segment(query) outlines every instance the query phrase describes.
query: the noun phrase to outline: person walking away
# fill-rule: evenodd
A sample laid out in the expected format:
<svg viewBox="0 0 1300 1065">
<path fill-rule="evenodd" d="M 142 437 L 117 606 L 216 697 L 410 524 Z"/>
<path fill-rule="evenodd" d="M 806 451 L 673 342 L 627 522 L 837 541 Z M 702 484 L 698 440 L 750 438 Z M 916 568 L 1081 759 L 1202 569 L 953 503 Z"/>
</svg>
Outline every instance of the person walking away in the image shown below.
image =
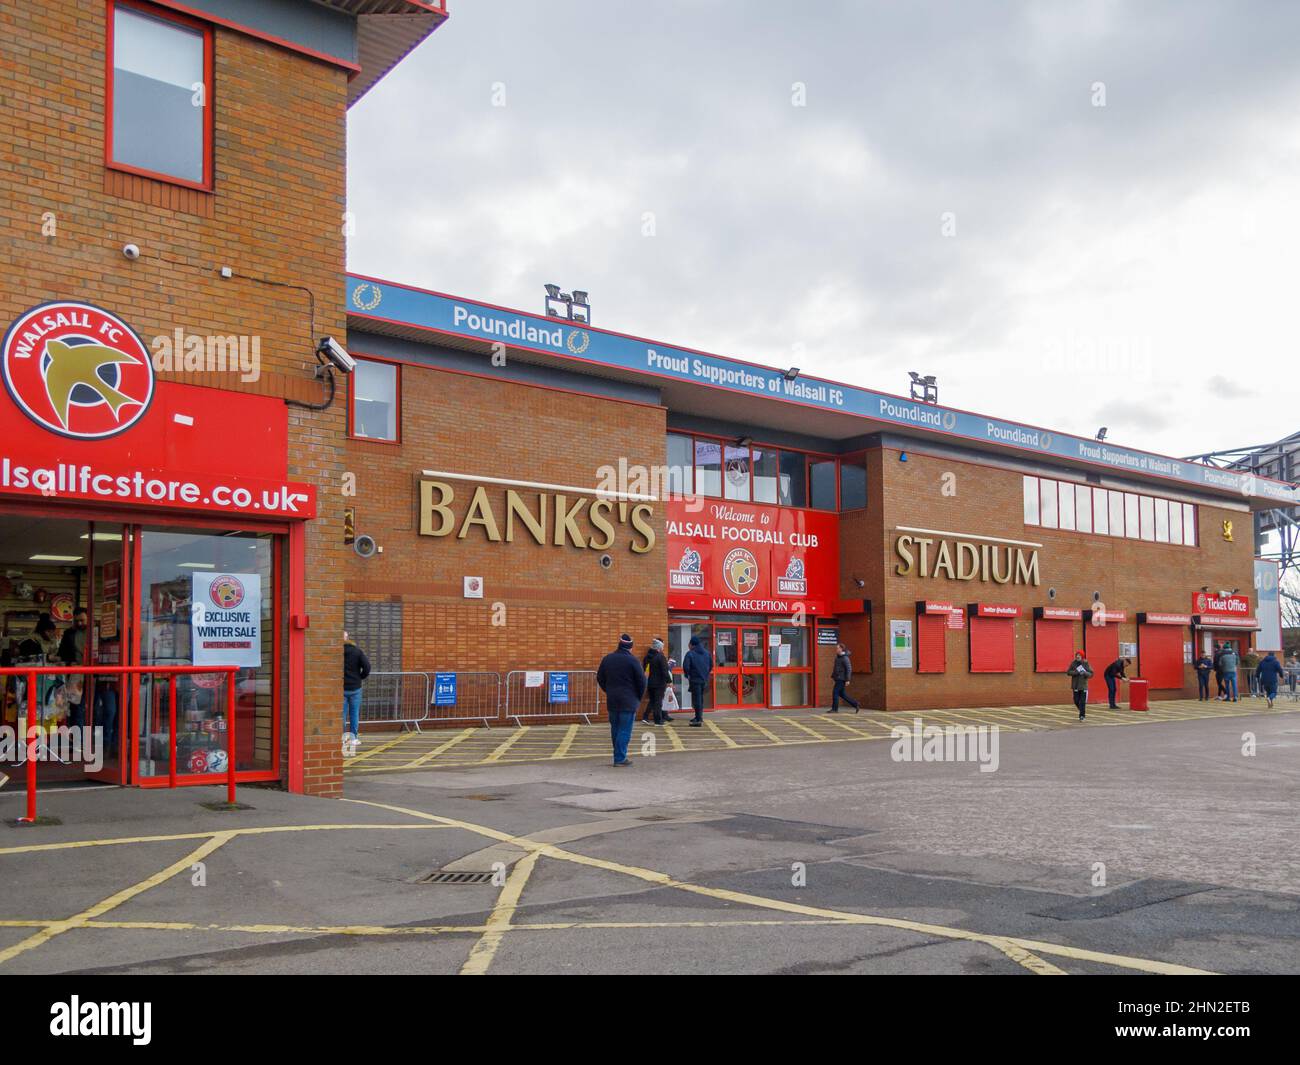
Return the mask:
<svg viewBox="0 0 1300 1065">
<path fill-rule="evenodd" d="M 1225 687 L 1224 676 L 1221 661 L 1223 655 L 1227 649 L 1227 644 L 1216 645 L 1213 660 L 1213 666 L 1216 682 L 1217 692 L 1216 701 L 1222 701 L 1225 696 Z"/>
<path fill-rule="evenodd" d="M 1085 720 L 1088 689 L 1088 681 L 1093 677 L 1094 673 L 1082 650 L 1077 650 L 1074 659 L 1066 671 L 1071 678 L 1071 685 L 1074 704 L 1078 710 L 1078 717 L 1080 721 Z"/>
<path fill-rule="evenodd" d="M 1283 671 L 1282 665 L 1271 650 L 1259 663 L 1256 669 L 1256 677 L 1261 690 L 1267 699 L 1268 708 L 1273 708 L 1279 684 Z"/>
<path fill-rule="evenodd" d="M 63 632 L 56 655 L 65 666 L 82 666 L 85 662 L 88 626 L 88 612 L 82 607 L 74 611 L 73 624 Z M 82 674 L 69 674 L 65 681 L 65 689 L 68 693 L 69 725 L 80 728 L 85 725 L 84 683 L 86 677 Z"/>
<path fill-rule="evenodd" d="M 652 641 L 649 649 L 642 660 L 642 666 L 646 673 L 648 700 L 642 720 L 660 726 L 669 722 L 663 710 L 663 701 L 671 676 L 663 650 L 663 640 L 656 637 Z"/>
<path fill-rule="evenodd" d="M 344 720 L 345 727 L 344 746 L 354 750 L 361 745 L 359 733 L 359 716 L 363 684 L 371 672 L 371 665 L 366 655 L 349 636 L 345 629 L 344 634 L 343 670 Z"/>
<path fill-rule="evenodd" d="M 1239 662 L 1238 656 L 1230 646 L 1226 646 L 1220 658 L 1220 667 L 1222 671 L 1225 694 L 1225 701 L 1238 701 L 1237 674 Z"/>
<path fill-rule="evenodd" d="M 597 684 L 606 695 L 613 750 L 613 764 L 617 767 L 627 767 L 631 765 L 627 757 L 627 749 L 632 733 L 636 714 L 647 688 L 646 673 L 632 653 L 633 638 L 624 632 L 619 639 L 618 648 L 603 657 L 597 671 Z"/>
<path fill-rule="evenodd" d="M 1126 666 L 1132 662 L 1127 658 L 1121 658 L 1113 662 L 1105 668 L 1103 675 L 1108 693 L 1109 709 L 1119 709 L 1116 699 L 1118 681 L 1127 681 Z"/>
<path fill-rule="evenodd" d="M 1198 684 L 1198 701 L 1209 701 L 1209 677 L 1214 668 L 1214 661 L 1208 654 L 1203 652 L 1201 656 L 1195 662 Z"/>
<path fill-rule="evenodd" d="M 689 649 L 683 660 L 683 669 L 690 692 L 694 716 L 689 724 L 694 727 L 703 727 L 704 692 L 713 668 L 713 658 L 698 636 L 692 636 L 689 642 Z"/>
<path fill-rule="evenodd" d="M 839 713 L 839 703 L 842 699 L 846 704 L 853 707 L 856 713 L 860 711 L 860 704 L 846 693 L 846 687 L 851 677 L 851 660 L 847 647 L 841 642 L 837 647 L 837 652 L 831 675 L 833 685 L 832 698 L 832 707 L 826 712 L 831 713 Z"/>
</svg>

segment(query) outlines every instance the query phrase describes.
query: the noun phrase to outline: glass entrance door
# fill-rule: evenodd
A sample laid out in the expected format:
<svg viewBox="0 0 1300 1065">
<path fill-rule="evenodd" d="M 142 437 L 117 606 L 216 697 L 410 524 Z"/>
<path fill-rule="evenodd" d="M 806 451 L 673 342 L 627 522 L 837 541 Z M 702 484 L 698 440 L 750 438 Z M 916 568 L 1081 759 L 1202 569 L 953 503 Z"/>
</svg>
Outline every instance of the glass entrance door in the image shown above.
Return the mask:
<svg viewBox="0 0 1300 1065">
<path fill-rule="evenodd" d="M 718 667 L 715 671 L 715 701 L 717 706 L 764 706 L 766 702 L 766 627 L 762 625 L 741 625 L 737 626 L 716 626 Z M 726 665 L 722 666 L 725 639 Z"/>
<path fill-rule="evenodd" d="M 130 527 L 118 523 L 90 522 L 88 528 L 90 570 L 88 603 L 90 632 L 88 665 L 116 666 L 127 664 L 125 649 L 130 645 L 129 627 L 134 615 L 129 603 L 131 548 Z M 87 705 L 90 711 L 90 723 L 96 728 L 103 751 L 103 768 L 90 776 L 101 781 L 123 784 L 127 782 L 122 752 L 128 737 L 126 706 L 130 683 L 113 674 L 92 674 L 87 681 Z"/>
</svg>

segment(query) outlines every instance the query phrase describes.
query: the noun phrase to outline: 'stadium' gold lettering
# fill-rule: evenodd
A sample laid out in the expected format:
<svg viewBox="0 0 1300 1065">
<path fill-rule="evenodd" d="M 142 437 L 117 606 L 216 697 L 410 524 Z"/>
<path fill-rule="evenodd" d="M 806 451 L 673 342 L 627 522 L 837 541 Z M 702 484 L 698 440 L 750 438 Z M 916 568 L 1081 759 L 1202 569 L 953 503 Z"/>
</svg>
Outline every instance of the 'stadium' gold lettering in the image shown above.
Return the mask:
<svg viewBox="0 0 1300 1065">
<path fill-rule="evenodd" d="M 979 565 L 979 554 L 975 544 L 959 541 L 956 545 L 957 554 L 956 567 L 957 579 L 964 581 L 972 580 L 976 577 Z M 969 558 L 969 569 L 964 564 L 964 560 Z"/>
<path fill-rule="evenodd" d="M 913 556 L 909 548 L 912 543 L 912 536 L 900 536 L 896 541 L 896 552 L 905 562 L 896 565 L 896 575 L 905 576 L 912 572 L 914 561 Z"/>
<path fill-rule="evenodd" d="M 1031 584 L 1035 586 L 1039 586 L 1038 560 L 1037 551 L 1031 551 L 1027 562 L 1021 549 L 1016 550 L 1016 566 L 1015 583 Z"/>
<path fill-rule="evenodd" d="M 465 539 L 471 525 L 482 525 L 489 541 L 499 542 L 501 538 L 494 514 L 485 488 L 480 486 L 476 488 L 467 512 L 458 533 L 458 539 Z"/>
<path fill-rule="evenodd" d="M 639 545 L 634 538 L 629 547 L 633 553 L 642 554 L 647 553 L 653 549 L 655 542 L 655 532 L 650 523 L 653 513 L 651 505 L 646 503 L 641 503 L 634 506 L 631 511 L 631 523 L 634 530 L 642 536 L 643 540 Z"/>
<path fill-rule="evenodd" d="M 989 579 L 989 545 L 983 543 L 980 547 L 981 564 L 980 571 L 980 580 L 986 583 Z"/>
<path fill-rule="evenodd" d="M 938 577 L 941 570 L 946 570 L 948 579 L 954 579 L 954 571 L 947 542 L 941 540 L 936 555 L 934 570 L 934 576 Z"/>
<path fill-rule="evenodd" d="M 585 548 L 586 544 L 582 531 L 575 520 L 585 507 L 588 501 L 580 497 L 570 509 L 567 504 L 567 495 L 560 494 L 555 496 L 554 525 L 554 545 L 563 547 L 569 539 L 575 547 Z"/>
<path fill-rule="evenodd" d="M 454 515 L 449 505 L 454 500 L 454 491 L 450 485 L 442 482 L 421 480 L 420 485 L 420 534 L 428 536 L 446 536 L 452 531 L 454 524 Z M 439 520 L 437 528 L 433 527 L 435 513 Z M 435 492 L 439 493 L 436 502 L 434 496 Z"/>
<path fill-rule="evenodd" d="M 538 511 L 536 516 L 530 511 L 518 493 L 513 490 L 507 490 L 506 497 L 507 510 L 505 542 L 514 542 L 514 520 L 516 516 L 520 518 L 538 544 L 545 545 L 547 538 L 546 532 L 547 518 L 547 496 L 543 493 L 537 493 Z"/>
<path fill-rule="evenodd" d="M 914 541 L 920 548 L 920 566 L 919 575 L 924 578 L 930 576 L 929 569 L 929 560 L 928 549 L 933 540 L 928 538 L 918 537 Z"/>
<path fill-rule="evenodd" d="M 606 518 L 613 508 L 613 503 L 608 500 L 602 499 L 593 502 L 589 509 L 589 519 L 594 527 L 604 534 L 604 539 L 599 542 L 593 537 L 588 540 L 587 545 L 590 549 L 599 550 L 606 550 L 613 544 L 615 536 L 614 528 Z"/>
<path fill-rule="evenodd" d="M 992 578 L 995 583 L 1006 584 L 1012 577 L 1012 561 L 1011 548 L 1000 548 L 995 546 L 991 548 L 992 564 Z M 1005 550 L 1006 572 L 1000 572 L 999 561 L 1003 556 Z"/>
</svg>

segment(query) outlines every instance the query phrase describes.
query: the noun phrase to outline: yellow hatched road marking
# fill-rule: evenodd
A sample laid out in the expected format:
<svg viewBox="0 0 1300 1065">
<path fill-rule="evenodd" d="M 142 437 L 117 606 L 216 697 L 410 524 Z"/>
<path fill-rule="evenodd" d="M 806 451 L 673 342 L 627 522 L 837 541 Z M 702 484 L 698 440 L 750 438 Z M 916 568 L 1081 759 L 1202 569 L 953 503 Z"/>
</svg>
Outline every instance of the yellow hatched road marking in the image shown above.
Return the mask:
<svg viewBox="0 0 1300 1065">
<path fill-rule="evenodd" d="M 552 753 L 550 757 L 554 759 L 564 758 L 567 754 L 575 739 L 578 734 L 579 725 L 575 723 L 569 726 L 563 738 Z"/>
<path fill-rule="evenodd" d="M 473 728 L 466 728 L 459 734 L 427 752 L 408 764 L 407 768 L 414 768 L 422 765 L 446 751 L 465 741 L 480 730 Z"/>
<path fill-rule="evenodd" d="M 678 726 L 667 726 L 664 730 L 668 736 L 674 752 L 680 752 L 686 750 L 684 742 L 680 735 Z"/>
<path fill-rule="evenodd" d="M 765 727 L 746 717 L 738 719 L 749 725 L 765 737 L 775 745 L 784 745 L 788 742 L 782 739 Z"/>
<path fill-rule="evenodd" d="M 345 760 L 345 767 L 349 767 L 382 752 L 408 741 L 418 735 L 414 732 L 401 734 L 395 739 L 375 747 L 369 748 Z"/>
<path fill-rule="evenodd" d="M 859 736 L 872 737 L 871 732 L 865 732 L 841 722 L 837 717 L 832 717 L 828 715 L 823 715 L 816 719 L 820 722 L 834 725 L 844 730 Z"/>
<path fill-rule="evenodd" d="M 781 716 L 778 719 L 814 737 L 819 741 L 826 742 L 831 742 L 831 737 L 828 737 L 816 731 L 807 725 L 793 718 Z"/>
<path fill-rule="evenodd" d="M 497 903 L 487 920 L 487 930 L 475 944 L 461 971 L 461 975 L 482 975 L 487 972 L 505 933 L 509 930 L 524 887 L 540 856 L 540 851 L 532 850 L 514 866 L 503 887 Z"/>
<path fill-rule="evenodd" d="M 516 743 L 528 732 L 530 726 L 523 726 L 508 739 L 502 743 L 489 755 L 483 759 L 483 762 L 488 763 L 496 762 Z"/>
<path fill-rule="evenodd" d="M 705 719 L 705 726 L 714 734 L 723 740 L 726 745 L 731 748 L 739 748 L 741 745 L 737 743 L 729 736 L 722 731 L 716 723 L 711 720 Z"/>
</svg>

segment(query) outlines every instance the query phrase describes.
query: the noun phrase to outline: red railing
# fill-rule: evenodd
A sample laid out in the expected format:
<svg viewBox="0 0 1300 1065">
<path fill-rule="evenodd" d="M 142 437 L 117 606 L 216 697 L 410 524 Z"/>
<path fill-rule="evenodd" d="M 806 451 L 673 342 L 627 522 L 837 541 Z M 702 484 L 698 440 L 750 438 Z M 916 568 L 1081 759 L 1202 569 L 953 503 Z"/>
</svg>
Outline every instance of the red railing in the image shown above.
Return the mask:
<svg viewBox="0 0 1300 1065">
<path fill-rule="evenodd" d="M 0 678 L 27 677 L 26 707 L 27 711 L 26 768 L 27 814 L 19 822 L 30 823 L 36 821 L 36 765 L 41 732 L 37 677 L 41 676 L 82 674 L 95 677 L 137 675 L 168 675 L 169 753 L 169 787 L 177 787 L 176 676 L 184 674 L 226 674 L 226 724 L 228 761 L 226 774 L 228 803 L 234 804 L 236 797 L 235 713 L 236 709 L 235 682 L 236 666 L 173 665 L 169 666 L 127 666 L 100 665 L 67 667 L 57 666 L 0 668 Z M 119 710 L 119 721 L 129 720 L 129 701 L 123 700 L 124 705 Z"/>
</svg>

